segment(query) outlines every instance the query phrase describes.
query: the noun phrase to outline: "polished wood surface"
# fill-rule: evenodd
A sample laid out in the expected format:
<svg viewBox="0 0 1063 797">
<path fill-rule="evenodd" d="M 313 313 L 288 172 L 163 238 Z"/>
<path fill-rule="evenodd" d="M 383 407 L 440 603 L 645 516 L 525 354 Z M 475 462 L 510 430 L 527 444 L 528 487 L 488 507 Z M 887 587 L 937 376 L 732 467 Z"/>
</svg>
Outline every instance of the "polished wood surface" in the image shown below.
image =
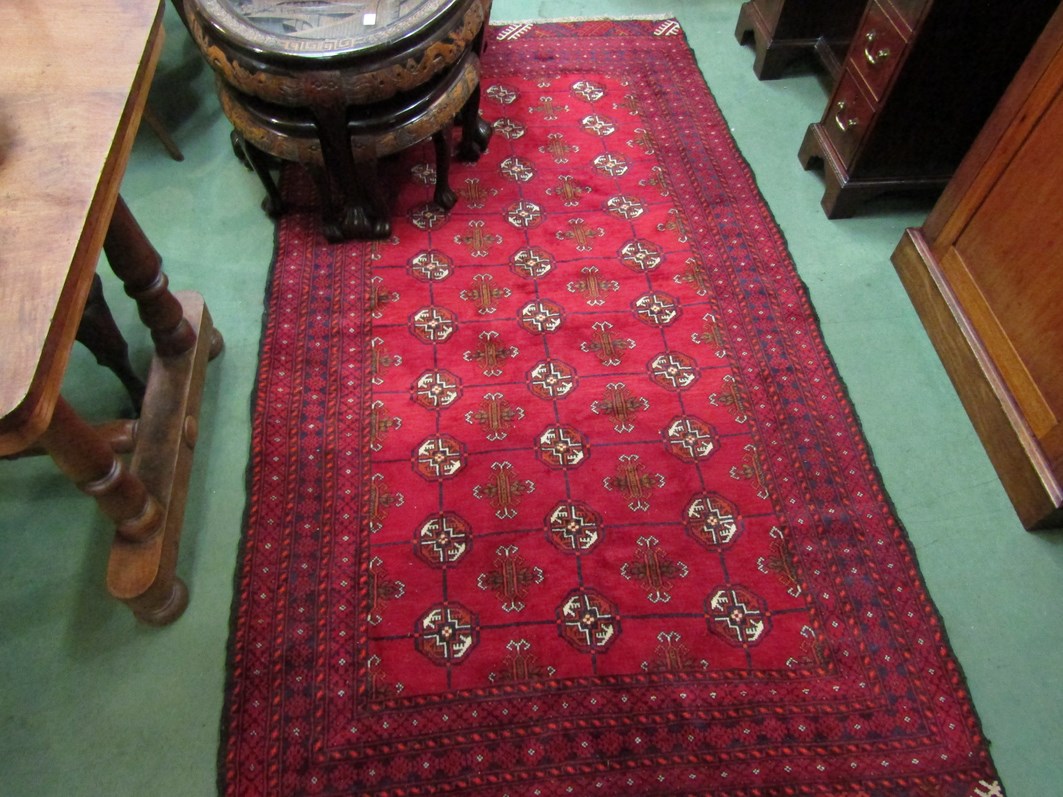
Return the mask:
<svg viewBox="0 0 1063 797">
<path fill-rule="evenodd" d="M 1063 172 L 1059 141 L 1063 140 L 1063 12 L 1055 14 L 922 228 L 908 230 L 894 254 L 894 263 L 1023 522 L 1029 528 L 1063 526 L 1063 324 L 1063 256 L 1059 241 L 1063 226 L 1063 201 L 1059 193 Z"/>
<path fill-rule="evenodd" d="M 0 3 L 0 139 L 0 339 L 5 343 L 0 365 L 0 454 L 12 453 L 33 442 L 47 428 L 95 269 L 136 127 L 130 121 L 140 117 L 161 47 L 162 6 L 152 2 L 78 2 L 58 11 L 53 3 L 37 0 Z"/>
<path fill-rule="evenodd" d="M 160 625 L 179 618 L 189 597 L 175 570 L 206 363 L 223 345 L 200 295 L 171 293 L 158 255 L 120 197 L 119 188 L 162 45 L 162 4 L 129 0 L 87 0 L 58 9 L 52 3 L 22 0 L 0 5 L 0 233 L 0 333 L 5 344 L 0 356 L 0 456 L 47 452 L 58 467 L 116 525 L 107 574 L 107 588 L 145 622 Z M 76 336 L 125 381 L 142 412 L 136 421 L 90 426 L 61 395 L 64 372 Z M 126 370 L 125 345 L 100 298 L 95 270 L 102 250 L 137 308 L 156 348 L 146 385 Z"/>
</svg>

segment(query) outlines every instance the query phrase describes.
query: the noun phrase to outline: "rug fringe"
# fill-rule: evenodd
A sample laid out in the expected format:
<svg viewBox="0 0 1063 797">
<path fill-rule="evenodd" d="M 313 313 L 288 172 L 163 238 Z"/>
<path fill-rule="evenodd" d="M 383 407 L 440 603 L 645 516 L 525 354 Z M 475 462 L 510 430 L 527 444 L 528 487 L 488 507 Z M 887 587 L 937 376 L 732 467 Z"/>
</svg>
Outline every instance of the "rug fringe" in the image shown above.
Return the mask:
<svg viewBox="0 0 1063 797">
<path fill-rule="evenodd" d="M 607 21 L 623 21 L 642 20 L 654 22 L 676 19 L 676 13 L 665 13 L 659 14 L 642 14 L 626 16 L 593 17 L 587 16 L 562 17 L 558 18 L 540 18 L 505 20 L 499 20 L 491 19 L 491 26 L 504 27 L 514 25 L 528 25 L 558 23 Z"/>
<path fill-rule="evenodd" d="M 492 21 L 492 26 L 499 29 L 495 35 L 496 41 L 517 40 L 536 25 L 551 24 L 578 23 L 612 21 L 639 21 L 664 23 L 654 34 L 660 36 L 678 34 L 682 29 L 674 14 L 667 13 L 658 15 L 643 15 L 600 17 L 574 17 L 552 18 L 508 21 Z"/>
</svg>

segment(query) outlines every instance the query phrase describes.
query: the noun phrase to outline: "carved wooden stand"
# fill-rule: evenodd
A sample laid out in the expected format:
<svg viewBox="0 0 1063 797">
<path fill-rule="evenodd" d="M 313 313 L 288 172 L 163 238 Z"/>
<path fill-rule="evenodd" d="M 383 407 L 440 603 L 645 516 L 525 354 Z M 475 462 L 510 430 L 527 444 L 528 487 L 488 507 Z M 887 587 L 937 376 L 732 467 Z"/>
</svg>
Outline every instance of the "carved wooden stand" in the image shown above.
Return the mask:
<svg viewBox="0 0 1063 797">
<path fill-rule="evenodd" d="M 285 210 L 271 171 L 280 161 L 303 163 L 313 176 L 320 197 L 325 233 L 330 240 L 385 237 L 390 234 L 388 202 L 377 174 L 378 160 L 432 137 L 437 165 L 435 203 L 448 210 L 457 200 L 448 183 L 451 127 L 459 123 L 463 134 L 456 155 L 474 162 L 486 148 L 492 130 L 479 116 L 480 57 L 491 0 L 383 0 L 361 5 L 308 6 L 295 2 L 247 2 L 237 10 L 225 0 L 184 0 L 183 16 L 195 41 L 217 73 L 219 99 L 234 128 L 233 145 L 239 157 L 260 177 L 268 193 L 264 205 L 271 216 Z"/>
</svg>

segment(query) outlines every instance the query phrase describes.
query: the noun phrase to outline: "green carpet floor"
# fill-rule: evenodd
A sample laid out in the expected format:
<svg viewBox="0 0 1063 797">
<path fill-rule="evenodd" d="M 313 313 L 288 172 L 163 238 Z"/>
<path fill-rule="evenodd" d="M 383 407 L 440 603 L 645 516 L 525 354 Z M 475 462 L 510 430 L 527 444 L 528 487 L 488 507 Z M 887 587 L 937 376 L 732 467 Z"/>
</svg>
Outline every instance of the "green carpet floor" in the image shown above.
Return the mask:
<svg viewBox="0 0 1063 797">
<path fill-rule="evenodd" d="M 209 370 L 179 569 L 191 590 L 191 605 L 181 621 L 163 630 L 142 627 L 104 591 L 104 573 L 111 531 L 88 499 L 76 492 L 46 459 L 0 463 L 0 795 L 202 796 L 216 792 L 216 765 L 233 576 L 244 508 L 250 401 L 261 327 L 263 290 L 273 247 L 273 225 L 260 210 L 261 186 L 233 157 L 210 77 L 171 8 L 167 8 L 167 44 L 151 101 L 185 153 L 185 162 L 173 162 L 146 128 L 138 140 L 121 192 L 163 258 L 173 288 L 201 290 L 228 347 Z M 801 170 L 796 153 L 807 124 L 820 118 L 828 95 L 823 80 L 800 70 L 778 81 L 758 82 L 752 72 L 753 51 L 733 39 L 740 0 L 495 0 L 495 21 L 541 17 L 677 15 L 807 283 L 830 349 L 857 409 L 886 486 L 917 550 L 921 567 L 966 674 L 1005 786 L 1012 797 L 1052 797 L 1063 792 L 1063 621 L 1063 534 L 1023 531 L 888 260 L 905 227 L 921 223 L 928 203 L 878 204 L 854 220 L 828 222 L 820 208 L 822 177 Z M 77 347 L 64 390 L 68 400 L 90 417 L 105 417 L 126 407 L 119 384 Z M 139 363 L 147 362 L 148 344 L 113 278 L 106 288 Z"/>
</svg>

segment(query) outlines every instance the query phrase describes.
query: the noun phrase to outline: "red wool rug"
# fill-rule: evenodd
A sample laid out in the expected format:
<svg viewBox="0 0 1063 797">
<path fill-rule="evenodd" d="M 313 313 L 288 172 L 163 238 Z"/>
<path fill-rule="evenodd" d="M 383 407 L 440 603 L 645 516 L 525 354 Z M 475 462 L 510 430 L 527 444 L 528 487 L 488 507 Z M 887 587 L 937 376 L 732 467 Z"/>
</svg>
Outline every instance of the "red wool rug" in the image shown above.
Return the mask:
<svg viewBox="0 0 1063 797">
<path fill-rule="evenodd" d="M 434 179 L 430 146 L 392 164 L 396 223 L 389 241 L 326 245 L 308 182 L 291 173 L 284 189 L 298 210 L 281 220 L 254 411 L 250 506 L 235 609 L 221 777 L 227 795 L 799 795 L 999 797 L 1002 793 L 967 693 L 903 532 L 894 519 L 783 243 L 674 20 L 515 25 L 493 30 L 485 67 L 483 114 L 495 127 L 488 153 L 475 165 L 456 164 L 451 177 L 460 201 L 448 215 L 429 204 Z"/>
</svg>

